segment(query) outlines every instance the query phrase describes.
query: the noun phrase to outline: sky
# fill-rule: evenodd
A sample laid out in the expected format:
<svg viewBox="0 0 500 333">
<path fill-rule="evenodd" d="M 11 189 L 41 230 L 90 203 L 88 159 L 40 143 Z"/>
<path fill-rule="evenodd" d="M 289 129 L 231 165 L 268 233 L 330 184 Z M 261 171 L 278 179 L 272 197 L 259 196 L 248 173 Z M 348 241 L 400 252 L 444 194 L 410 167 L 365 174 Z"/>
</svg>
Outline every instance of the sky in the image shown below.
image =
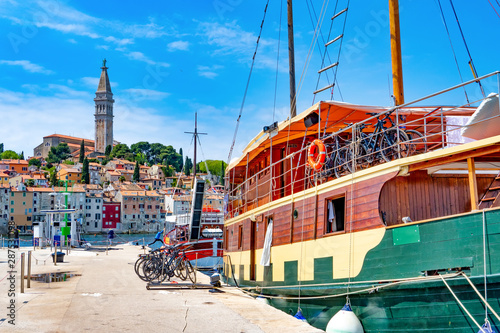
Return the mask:
<svg viewBox="0 0 500 333">
<path fill-rule="evenodd" d="M 267 0 L 118 1 L 32 0 L 0 0 L 0 112 L 1 116 L 0 141 L 8 149 L 31 156 L 44 137 L 56 133 L 94 140 L 94 101 L 103 59 L 107 60 L 108 72 L 114 97 L 114 139 L 128 145 L 141 141 L 156 142 L 183 149 L 184 156 L 193 154 L 192 136 L 183 132 L 193 132 L 195 111 L 198 115 L 198 131 L 202 132 L 197 160 L 216 159 L 227 161 L 239 114 L 242 110 L 232 158 L 239 156 L 246 145 L 265 126 L 289 117 L 288 53 L 286 23 L 286 1 L 269 1 L 250 82 L 248 79 Z M 331 17 L 346 6 L 347 1 L 295 0 L 294 5 L 294 31 L 297 91 L 297 114 L 319 100 L 340 100 L 355 104 L 392 106 L 388 0 L 351 1 L 347 15 L 337 75 L 337 83 L 332 96 L 328 90 L 313 97 L 314 90 L 329 85 L 324 74 L 318 79 L 318 69 L 337 61 L 340 42 L 328 47 L 328 56 L 323 62 L 324 43 L 342 33 L 345 13 L 331 22 Z M 455 85 L 461 81 L 439 9 L 437 0 L 400 0 L 404 86 L 406 102 Z M 500 4 L 498 0 L 453 0 L 470 54 L 479 76 L 500 70 Z M 440 0 L 463 80 L 473 79 L 468 64 L 469 58 L 448 0 Z M 442 98 L 439 102 L 456 105 L 466 102 L 463 91 Z M 497 76 L 483 82 L 486 92 L 498 91 Z M 475 85 L 468 88 L 469 97 L 481 98 L 479 88 Z"/>
</svg>

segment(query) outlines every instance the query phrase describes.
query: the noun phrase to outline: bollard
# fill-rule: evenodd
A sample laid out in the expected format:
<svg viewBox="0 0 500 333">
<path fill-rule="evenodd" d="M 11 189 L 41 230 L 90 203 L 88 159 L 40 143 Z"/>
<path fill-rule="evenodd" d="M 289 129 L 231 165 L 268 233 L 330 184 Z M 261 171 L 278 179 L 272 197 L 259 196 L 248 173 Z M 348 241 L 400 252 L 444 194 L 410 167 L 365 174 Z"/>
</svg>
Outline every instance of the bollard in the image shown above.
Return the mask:
<svg viewBox="0 0 500 333">
<path fill-rule="evenodd" d="M 28 251 L 28 258 L 27 277 L 27 288 L 30 288 L 31 274 L 31 264 L 32 252 L 30 251 Z"/>
<path fill-rule="evenodd" d="M 106 248 L 106 255 L 108 255 L 108 246 L 110 245 L 107 245 Z"/>
<path fill-rule="evenodd" d="M 58 265 L 57 264 L 56 262 L 57 258 L 57 242 L 54 242 L 54 256 L 53 260 L 54 262 L 54 266 Z"/>
<path fill-rule="evenodd" d="M 21 293 L 24 293 L 24 276 L 25 258 L 25 252 L 21 253 L 21 286 Z"/>
<path fill-rule="evenodd" d="M 66 255 L 69 255 L 69 240 L 66 244 Z"/>
</svg>

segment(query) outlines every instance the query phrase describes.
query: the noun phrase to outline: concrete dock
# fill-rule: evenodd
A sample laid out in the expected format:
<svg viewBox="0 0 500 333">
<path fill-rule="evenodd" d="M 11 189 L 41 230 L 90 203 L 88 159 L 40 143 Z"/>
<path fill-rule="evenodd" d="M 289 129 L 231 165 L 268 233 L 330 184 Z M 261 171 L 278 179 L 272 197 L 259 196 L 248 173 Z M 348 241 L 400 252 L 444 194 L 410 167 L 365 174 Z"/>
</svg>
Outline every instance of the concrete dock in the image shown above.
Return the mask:
<svg viewBox="0 0 500 333">
<path fill-rule="evenodd" d="M 68 272 L 75 275 L 58 282 L 45 282 L 31 281 L 31 288 L 26 288 L 21 294 L 20 253 L 34 249 L 26 248 L 16 249 L 15 297 L 10 291 L 12 279 L 9 273 L 8 251 L 4 248 L 0 252 L 0 331 L 11 332 L 201 332 L 246 332 L 323 332 L 283 312 L 250 297 L 233 287 L 222 287 L 223 293 L 212 293 L 207 289 L 195 289 L 147 290 L 146 283 L 140 280 L 134 272 L 134 264 L 139 254 L 144 252 L 139 246 L 127 245 L 118 245 L 106 252 L 102 249 L 92 249 L 88 250 L 74 249 L 64 257 L 64 262 L 55 266 L 50 255 L 50 249 L 36 249 L 32 254 L 32 275 L 45 273 Z M 209 284 L 209 277 L 198 272 L 197 277 L 199 283 Z M 14 325 L 8 308 L 13 301 L 16 307 Z"/>
</svg>

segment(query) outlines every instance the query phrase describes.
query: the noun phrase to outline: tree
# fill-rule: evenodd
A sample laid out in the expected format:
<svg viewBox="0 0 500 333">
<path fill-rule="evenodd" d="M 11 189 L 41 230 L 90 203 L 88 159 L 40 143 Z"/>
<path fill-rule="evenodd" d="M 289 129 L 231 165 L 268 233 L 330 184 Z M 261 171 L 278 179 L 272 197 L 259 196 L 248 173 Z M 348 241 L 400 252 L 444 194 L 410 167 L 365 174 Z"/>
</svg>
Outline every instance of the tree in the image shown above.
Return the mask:
<svg viewBox="0 0 500 333">
<path fill-rule="evenodd" d="M 18 154 L 11 150 L 7 150 L 2 153 L 1 159 L 20 159 Z"/>
<path fill-rule="evenodd" d="M 25 182 L 25 186 L 28 187 L 34 187 L 35 183 L 34 179 L 29 179 Z"/>
<path fill-rule="evenodd" d="M 67 144 L 68 143 L 62 142 L 64 143 L 60 143 L 55 147 L 51 147 L 47 158 L 47 162 L 52 163 L 60 163 L 60 162 L 65 160 L 69 157 L 71 156 L 71 152 Z"/>
<path fill-rule="evenodd" d="M 191 174 L 191 170 L 193 166 L 193 164 L 190 158 L 186 157 L 184 165 L 184 172 L 186 176 L 189 176 Z"/>
<path fill-rule="evenodd" d="M 82 173 L 82 183 L 86 184 L 90 184 L 90 179 L 89 166 L 89 162 L 87 158 L 84 158 L 83 162 Z"/>
<path fill-rule="evenodd" d="M 31 166 L 33 165 L 39 168 L 41 167 L 41 160 L 35 158 L 31 158 L 28 162 L 28 165 Z"/>
<path fill-rule="evenodd" d="M 180 169 L 178 170 L 182 170 L 184 165 L 183 163 L 184 159 L 183 156 L 183 152 L 182 148 L 179 149 L 180 161 Z"/>
<path fill-rule="evenodd" d="M 137 156 L 139 154 L 143 154 L 145 158 L 148 163 L 150 162 L 150 155 L 151 145 L 147 142 L 142 141 L 131 145 L 130 149 L 133 154 Z"/>
<path fill-rule="evenodd" d="M 133 181 L 135 182 L 139 182 L 140 178 L 140 169 L 139 164 L 136 160 L 136 163 L 133 175 Z"/>
<path fill-rule="evenodd" d="M 79 159 L 79 163 L 83 163 L 84 162 L 85 154 L 84 144 L 84 140 L 81 141 L 79 156 L 80 154 Z"/>
<path fill-rule="evenodd" d="M 130 161 L 134 161 L 134 157 L 129 147 L 125 144 L 119 144 L 115 146 L 111 152 L 110 157 L 113 158 L 124 158 Z"/>
<path fill-rule="evenodd" d="M 57 175 L 57 174 L 55 170 L 52 170 L 50 174 L 50 178 L 49 181 L 52 186 L 58 186 L 59 180 L 58 182 Z"/>
<path fill-rule="evenodd" d="M 105 156 L 108 157 L 109 157 L 112 151 L 112 147 L 113 148 L 111 145 L 107 145 L 105 149 Z"/>
<path fill-rule="evenodd" d="M 119 182 L 122 183 L 126 180 L 125 175 L 124 177 L 123 175 L 119 177 Z"/>
<path fill-rule="evenodd" d="M 19 156 L 19 159 L 24 160 L 24 153 L 23 150 Z"/>
<path fill-rule="evenodd" d="M 0 154 L 2 154 L 4 150 L 4 144 L 2 143 L 0 143 Z"/>
</svg>

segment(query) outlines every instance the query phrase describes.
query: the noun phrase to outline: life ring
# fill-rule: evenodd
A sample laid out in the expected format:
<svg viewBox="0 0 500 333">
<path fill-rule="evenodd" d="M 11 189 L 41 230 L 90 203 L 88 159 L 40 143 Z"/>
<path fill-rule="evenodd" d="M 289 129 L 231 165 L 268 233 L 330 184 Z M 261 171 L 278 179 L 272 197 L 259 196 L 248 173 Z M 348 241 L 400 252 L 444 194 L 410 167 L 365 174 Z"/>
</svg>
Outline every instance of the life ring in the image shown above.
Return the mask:
<svg viewBox="0 0 500 333">
<path fill-rule="evenodd" d="M 326 148 L 323 142 L 319 139 L 315 139 L 311 144 L 308 150 L 308 162 L 309 166 L 315 170 L 320 170 L 323 166 L 326 159 Z M 319 152 L 320 153 L 316 153 L 316 147 Z"/>
</svg>

